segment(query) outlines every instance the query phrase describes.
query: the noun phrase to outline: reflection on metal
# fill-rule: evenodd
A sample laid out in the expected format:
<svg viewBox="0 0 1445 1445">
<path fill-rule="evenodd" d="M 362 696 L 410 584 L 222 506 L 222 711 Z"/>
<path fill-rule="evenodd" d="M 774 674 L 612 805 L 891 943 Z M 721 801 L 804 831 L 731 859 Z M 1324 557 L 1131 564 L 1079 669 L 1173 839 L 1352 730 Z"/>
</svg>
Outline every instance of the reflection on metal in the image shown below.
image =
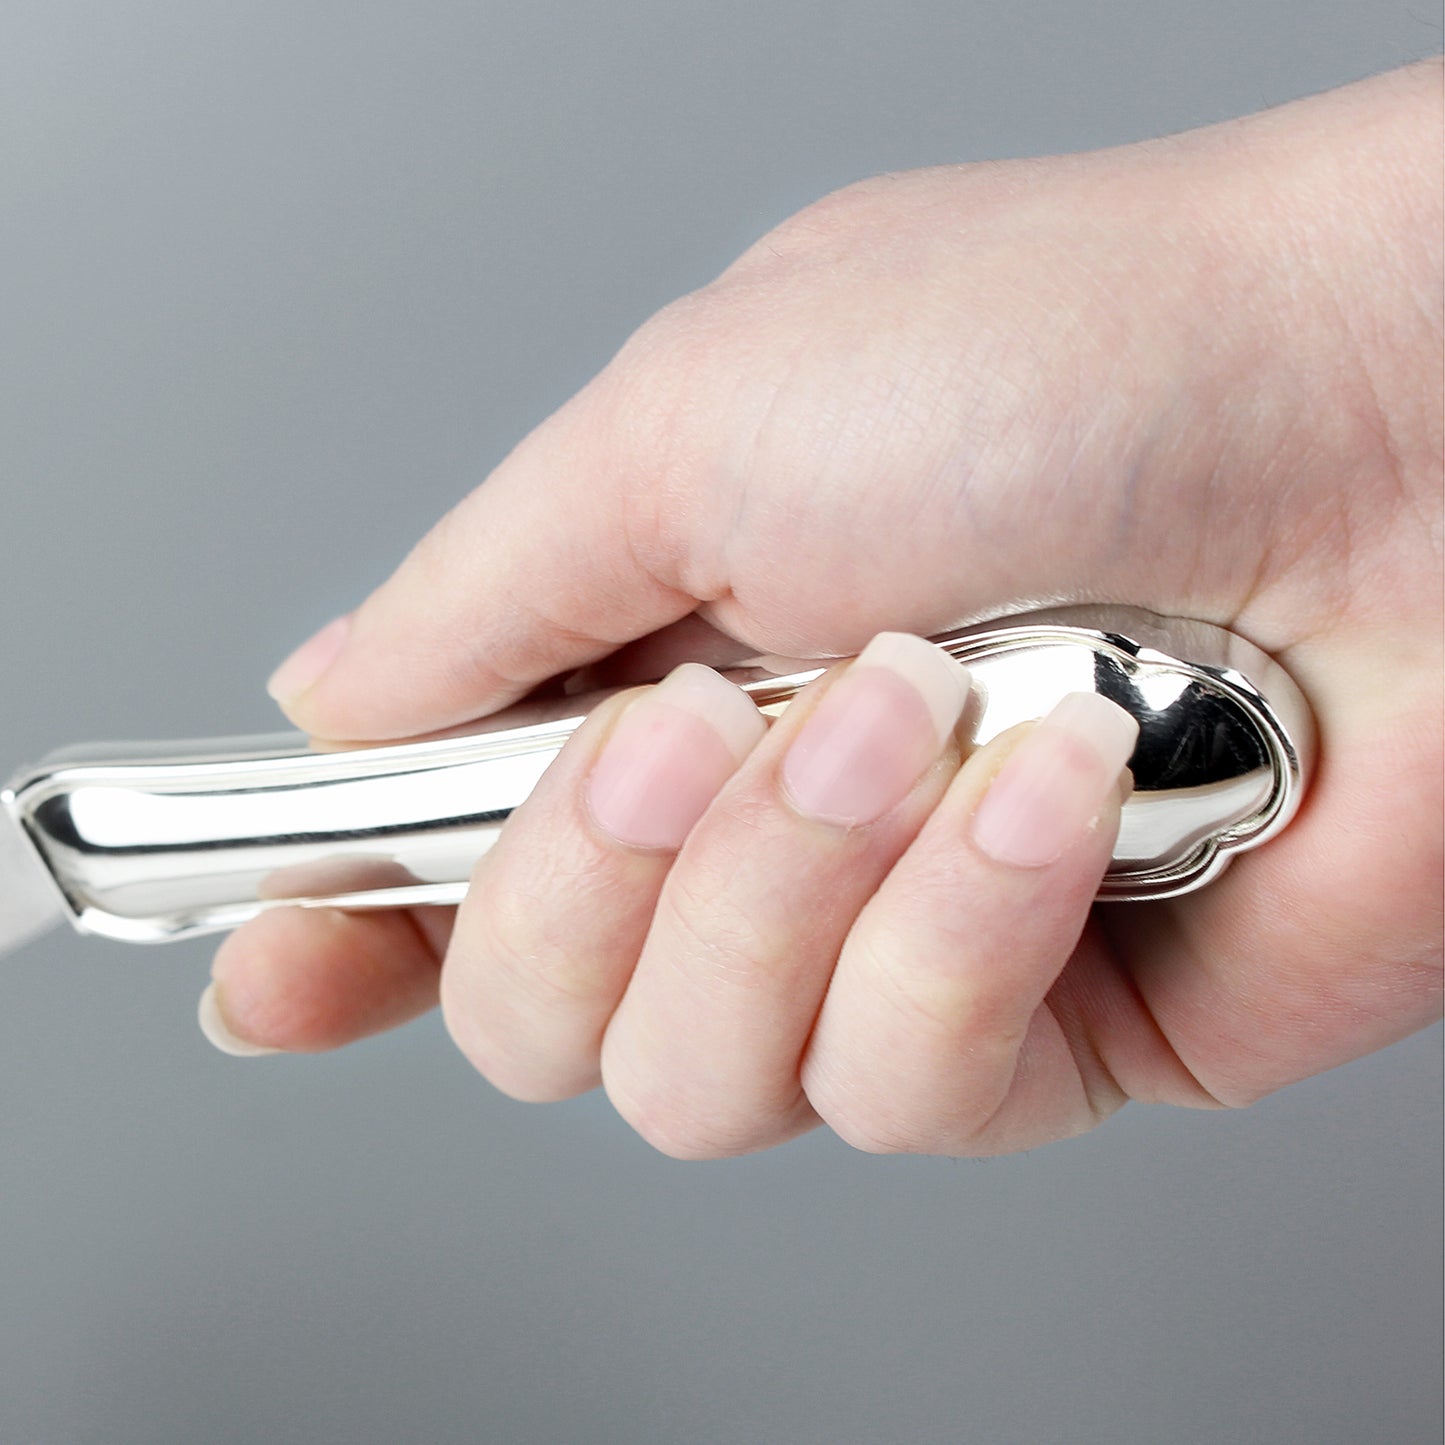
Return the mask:
<svg viewBox="0 0 1445 1445">
<path fill-rule="evenodd" d="M 133 941 L 157 941 L 230 928 L 277 901 L 361 908 L 459 902 L 473 866 L 596 700 L 598 694 L 512 708 L 455 737 L 343 751 L 316 751 L 300 733 L 221 741 L 64 750 L 16 779 L 0 798 L 34 845 L 82 930 Z M 1277 663 L 1242 639 L 1212 625 L 1159 618 L 1135 609 L 1070 609 L 973 627 L 936 640 L 974 671 L 976 698 L 965 722 L 976 745 L 1046 713 L 1065 693 L 1096 690 L 1134 713 L 1142 729 L 1131 766 L 1135 781 L 1101 899 L 1153 899 L 1189 891 L 1216 876 L 1235 852 L 1261 844 L 1284 827 L 1298 806 L 1313 750 L 1313 728 L 1302 695 Z M 780 676 L 754 666 L 729 673 L 768 715 L 776 716 L 823 665 Z"/>
</svg>

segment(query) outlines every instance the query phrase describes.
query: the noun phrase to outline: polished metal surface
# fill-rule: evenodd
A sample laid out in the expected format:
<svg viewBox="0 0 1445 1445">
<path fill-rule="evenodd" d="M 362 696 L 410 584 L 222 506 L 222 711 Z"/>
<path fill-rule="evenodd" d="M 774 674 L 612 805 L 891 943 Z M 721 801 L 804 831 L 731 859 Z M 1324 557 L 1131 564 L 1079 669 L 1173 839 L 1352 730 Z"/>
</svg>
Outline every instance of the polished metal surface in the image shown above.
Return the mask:
<svg viewBox="0 0 1445 1445">
<path fill-rule="evenodd" d="M 11 782 L 6 805 L 39 849 L 79 929 L 123 940 L 159 941 L 232 928 L 260 910 L 282 902 L 362 908 L 458 902 L 472 869 L 600 694 L 510 708 L 457 737 L 344 751 L 316 751 L 300 733 L 234 740 L 63 750 Z M 1186 892 L 1213 879 L 1235 853 L 1267 841 L 1294 815 L 1309 769 L 1314 733 L 1302 695 L 1276 662 L 1242 639 L 1209 624 L 1161 619 L 1134 609 L 1047 612 L 970 628 L 936 640 L 974 671 L 975 701 L 964 721 L 976 744 L 1044 714 L 1065 693 L 1093 690 L 1110 697 L 1138 717 L 1142 732 L 1131 764 L 1135 781 L 1101 899 L 1151 899 Z M 779 677 L 758 666 L 729 673 L 771 717 L 824 668 L 822 664 Z"/>
</svg>

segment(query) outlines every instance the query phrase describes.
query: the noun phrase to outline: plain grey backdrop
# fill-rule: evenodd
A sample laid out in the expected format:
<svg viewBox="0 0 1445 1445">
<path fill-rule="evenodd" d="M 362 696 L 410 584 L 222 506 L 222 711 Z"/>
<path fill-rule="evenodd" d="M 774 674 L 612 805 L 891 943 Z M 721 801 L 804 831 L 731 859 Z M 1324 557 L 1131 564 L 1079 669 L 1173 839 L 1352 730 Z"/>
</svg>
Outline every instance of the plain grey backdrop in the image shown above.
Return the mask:
<svg viewBox="0 0 1445 1445">
<path fill-rule="evenodd" d="M 177 1442 L 1189 1442 L 1400 1445 L 1439 1440 L 1441 1076 L 1438 1030 L 1231 1115 L 1133 1107 L 1087 1138 L 1001 1161 L 874 1160 L 820 1134 L 756 1159 L 692 1166 L 656 1157 L 595 1096 L 549 1108 L 507 1102 L 467 1069 L 434 1017 L 331 1057 L 235 1062 L 210 1051 L 193 1024 L 209 948 L 143 950 L 56 934 L 5 962 L 0 1029 L 0 1442 L 9 1445 L 166 1445 Z M 278 721 L 260 683 L 289 647 L 378 582 L 424 529 L 663 302 L 705 281 L 767 227 L 831 187 L 887 168 L 1103 146 L 1230 117 L 1438 51 L 1441 19 L 1431 0 L 833 0 L 166 4 L 8 0 L 0 11 L 1 774 L 69 741 L 271 731 Z"/>
</svg>

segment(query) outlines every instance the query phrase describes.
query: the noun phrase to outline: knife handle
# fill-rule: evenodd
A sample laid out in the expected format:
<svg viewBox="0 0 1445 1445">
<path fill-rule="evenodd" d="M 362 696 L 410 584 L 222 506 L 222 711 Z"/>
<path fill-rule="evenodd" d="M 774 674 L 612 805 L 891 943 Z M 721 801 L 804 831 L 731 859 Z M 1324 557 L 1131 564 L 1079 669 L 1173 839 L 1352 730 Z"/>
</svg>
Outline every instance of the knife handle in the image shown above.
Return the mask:
<svg viewBox="0 0 1445 1445">
<path fill-rule="evenodd" d="M 130 941 L 163 941 L 233 928 L 263 909 L 285 903 L 355 909 L 459 903 L 473 867 L 591 707 L 606 693 L 514 706 L 470 727 L 464 735 L 335 751 L 317 750 L 303 735 L 64 749 L 16 778 L 0 795 L 58 884 L 79 930 Z M 1219 627 L 1122 608 L 1063 609 L 972 627 L 935 639 L 974 673 L 974 694 L 964 721 L 975 745 L 1047 712 L 1066 693 L 1095 690 L 1129 710 L 1140 723 L 1132 795 L 1125 804 L 1113 858 L 1098 896 L 1104 900 L 1149 900 L 1191 891 L 1213 879 L 1238 851 L 1257 846 L 1281 831 L 1297 808 L 1310 769 L 1315 734 L 1303 695 L 1280 666 L 1253 645 Z M 779 676 L 755 666 L 725 672 L 772 718 L 827 664 Z"/>
</svg>

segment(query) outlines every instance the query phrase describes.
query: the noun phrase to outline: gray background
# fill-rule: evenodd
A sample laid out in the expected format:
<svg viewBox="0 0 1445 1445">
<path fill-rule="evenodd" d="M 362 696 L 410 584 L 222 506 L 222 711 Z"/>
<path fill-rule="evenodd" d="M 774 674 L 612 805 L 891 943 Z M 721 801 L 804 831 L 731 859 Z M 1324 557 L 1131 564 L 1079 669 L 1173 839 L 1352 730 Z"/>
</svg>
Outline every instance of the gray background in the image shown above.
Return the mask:
<svg viewBox="0 0 1445 1445">
<path fill-rule="evenodd" d="M 1417 1442 L 1439 1439 L 1441 1079 L 1438 1030 L 1233 1115 L 1132 1108 L 1089 1138 L 1005 1161 L 873 1160 L 821 1135 L 740 1163 L 681 1165 L 654 1155 L 595 1097 L 545 1109 L 506 1102 L 467 1070 L 435 1018 L 329 1058 L 235 1063 L 210 1051 L 192 1022 L 208 948 L 141 951 L 57 934 L 7 962 L 0 1025 L 0 1442 L 541 1441 Z M 292 644 L 381 579 L 415 537 L 660 304 L 706 280 L 761 231 L 830 187 L 888 167 L 1093 147 L 1227 117 L 1393 66 L 1440 48 L 1431 0 L 1130 0 L 676 3 L 156 4 L 7 0 L 0 12 L 0 479 L 3 496 L 0 772 L 67 741 L 272 730 L 261 679 Z"/>
</svg>

